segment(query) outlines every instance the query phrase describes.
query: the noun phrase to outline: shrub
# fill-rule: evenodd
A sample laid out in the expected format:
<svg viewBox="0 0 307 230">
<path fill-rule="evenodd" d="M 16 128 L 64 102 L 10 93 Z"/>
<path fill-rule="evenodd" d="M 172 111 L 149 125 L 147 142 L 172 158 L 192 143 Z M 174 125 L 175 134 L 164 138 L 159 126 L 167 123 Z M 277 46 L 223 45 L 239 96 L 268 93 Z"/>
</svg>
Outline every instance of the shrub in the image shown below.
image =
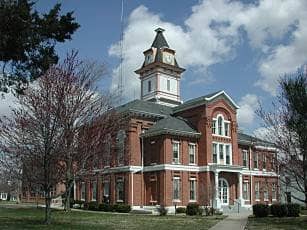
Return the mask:
<svg viewBox="0 0 307 230">
<path fill-rule="evenodd" d="M 265 204 L 254 204 L 253 207 L 253 213 L 255 216 L 256 217 L 267 217 L 269 213 L 269 206 Z"/>
<path fill-rule="evenodd" d="M 298 217 L 300 213 L 300 205 L 298 204 L 287 204 L 288 213 L 287 216 L 292 217 Z"/>
<path fill-rule="evenodd" d="M 162 216 L 166 216 L 168 211 L 164 206 L 160 206 L 158 209 L 159 215 Z"/>
<path fill-rule="evenodd" d="M 187 205 L 186 212 L 187 215 L 198 215 L 200 213 L 200 209 L 198 204 L 194 203 L 191 203 Z"/>
<path fill-rule="evenodd" d="M 84 205 L 83 209 L 88 210 L 97 211 L 98 209 L 98 203 L 93 201 L 91 202 L 85 202 Z"/>
<path fill-rule="evenodd" d="M 100 204 L 99 203 L 98 210 L 101 211 L 108 212 L 112 212 L 114 207 L 112 205 L 104 203 Z"/>
<path fill-rule="evenodd" d="M 271 210 L 271 214 L 274 216 L 279 217 L 283 217 L 287 216 L 288 212 L 287 205 L 285 204 L 272 204 L 270 208 Z"/>
<path fill-rule="evenodd" d="M 113 206 L 113 210 L 116 212 L 123 213 L 129 213 L 131 210 L 131 206 L 126 204 L 116 204 Z"/>
<path fill-rule="evenodd" d="M 176 208 L 176 213 L 181 214 L 182 213 L 186 213 L 186 208 L 184 207 L 180 207 Z"/>
</svg>

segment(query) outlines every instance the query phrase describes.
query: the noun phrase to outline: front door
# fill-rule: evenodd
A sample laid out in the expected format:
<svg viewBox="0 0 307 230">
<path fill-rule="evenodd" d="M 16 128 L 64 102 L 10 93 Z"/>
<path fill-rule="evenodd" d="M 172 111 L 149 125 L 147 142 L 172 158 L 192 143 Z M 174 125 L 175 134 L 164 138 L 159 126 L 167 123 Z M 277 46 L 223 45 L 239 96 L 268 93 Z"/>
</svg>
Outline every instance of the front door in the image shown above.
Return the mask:
<svg viewBox="0 0 307 230">
<path fill-rule="evenodd" d="M 219 179 L 218 187 L 219 191 L 219 198 L 221 202 L 221 205 L 228 205 L 229 203 L 229 187 L 227 181 L 225 179 L 221 178 L 222 179 Z"/>
</svg>

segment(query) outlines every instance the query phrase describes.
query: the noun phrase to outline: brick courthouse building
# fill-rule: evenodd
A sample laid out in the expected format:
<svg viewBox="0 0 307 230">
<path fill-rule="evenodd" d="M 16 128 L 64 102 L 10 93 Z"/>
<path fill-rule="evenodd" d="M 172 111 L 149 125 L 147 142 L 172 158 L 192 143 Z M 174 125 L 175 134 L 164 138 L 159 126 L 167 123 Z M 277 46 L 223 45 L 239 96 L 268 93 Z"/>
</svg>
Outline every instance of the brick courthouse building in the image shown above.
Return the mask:
<svg viewBox="0 0 307 230">
<path fill-rule="evenodd" d="M 171 209 L 174 205 L 185 206 L 189 203 L 196 202 L 202 205 L 211 205 L 219 209 L 240 203 L 244 208 L 258 202 L 270 204 L 278 200 L 279 195 L 278 176 L 275 170 L 274 160 L 276 156 L 276 149 L 266 142 L 239 132 L 237 118 L 237 104 L 223 91 L 216 92 L 197 98 L 182 103 L 180 99 L 180 81 L 183 68 L 179 67 L 175 57 L 175 51 L 169 47 L 163 35 L 163 29 L 159 28 L 151 48 L 144 52 L 145 60 L 141 68 L 136 71 L 141 81 L 141 100 L 134 100 L 117 108 L 118 112 L 129 114 L 130 119 L 128 129 L 119 131 L 116 140 L 110 140 L 110 145 L 106 150 L 112 159 L 94 171 L 94 174 L 86 179 L 76 181 L 74 195 L 76 200 L 92 201 L 129 204 L 134 208 L 162 205 Z"/>
</svg>

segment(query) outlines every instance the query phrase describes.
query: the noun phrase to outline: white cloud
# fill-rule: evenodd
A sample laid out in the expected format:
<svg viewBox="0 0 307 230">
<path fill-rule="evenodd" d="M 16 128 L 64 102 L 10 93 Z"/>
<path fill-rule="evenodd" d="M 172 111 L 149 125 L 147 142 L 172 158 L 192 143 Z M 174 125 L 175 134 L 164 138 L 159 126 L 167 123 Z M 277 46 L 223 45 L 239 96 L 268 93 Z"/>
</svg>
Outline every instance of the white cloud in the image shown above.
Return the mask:
<svg viewBox="0 0 307 230">
<path fill-rule="evenodd" d="M 176 25 L 162 20 L 159 14 L 152 13 L 144 6 L 139 6 L 130 15 L 124 33 L 124 58 L 123 65 L 124 73 L 123 77 L 125 89 L 124 95 L 130 99 L 134 97 L 139 98 L 139 82 L 138 77 L 133 71 L 140 67 L 143 61 L 143 51 L 149 47 L 155 35 L 154 28 L 163 27 L 166 31 L 165 35 L 171 47 L 177 50 L 177 58 L 181 66 L 204 72 L 204 78 L 208 77 L 207 72 L 209 66 L 234 58 L 236 54 L 236 46 L 242 38 L 241 31 L 245 29 L 250 45 L 261 53 L 258 63 L 260 78 L 255 80 L 257 86 L 274 95 L 277 85 L 277 78 L 285 73 L 294 71 L 307 60 L 307 45 L 307 5 L 305 0 L 262 0 L 254 4 L 245 4 L 237 1 L 219 0 L 206 0 L 192 7 L 192 13 L 186 20 L 183 26 Z M 109 55 L 119 56 L 119 42 L 110 46 Z M 113 71 L 113 90 L 117 87 L 119 66 Z"/>
<path fill-rule="evenodd" d="M 254 121 L 255 115 L 255 109 L 257 108 L 258 98 L 256 95 L 252 94 L 247 94 L 243 97 L 242 97 L 238 104 L 239 104 L 240 107 L 238 111 L 238 121 L 240 125 L 250 125 Z"/>
<path fill-rule="evenodd" d="M 17 99 L 11 92 L 5 94 L 0 92 L 0 117 L 3 116 L 9 116 L 11 113 L 12 109 L 16 107 L 16 103 Z"/>
</svg>

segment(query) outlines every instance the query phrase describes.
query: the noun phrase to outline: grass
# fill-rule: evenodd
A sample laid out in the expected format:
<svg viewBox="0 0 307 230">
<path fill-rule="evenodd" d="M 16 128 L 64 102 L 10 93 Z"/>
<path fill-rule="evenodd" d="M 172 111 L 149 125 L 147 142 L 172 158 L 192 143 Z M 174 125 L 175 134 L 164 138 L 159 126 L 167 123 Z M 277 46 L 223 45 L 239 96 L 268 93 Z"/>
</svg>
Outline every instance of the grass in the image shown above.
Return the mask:
<svg viewBox="0 0 307 230">
<path fill-rule="evenodd" d="M 248 230 L 300 230 L 307 229 L 307 216 L 301 216 L 299 217 L 283 217 L 285 218 L 271 217 L 260 218 L 250 217 L 248 219 Z"/>
<path fill-rule="evenodd" d="M 48 226 L 43 225 L 44 213 L 44 209 L 40 208 L 36 208 L 19 205 L 0 205 L 0 220 L 1 230 L 4 229 L 136 229 L 141 229 L 152 230 L 150 229 L 168 230 L 171 228 L 180 230 L 181 229 L 208 229 L 224 218 L 224 216 L 199 217 L 179 216 L 165 216 L 161 217 L 159 216 L 145 215 L 123 214 L 75 211 L 68 213 L 66 213 L 60 210 L 52 210 L 52 224 Z"/>
</svg>

